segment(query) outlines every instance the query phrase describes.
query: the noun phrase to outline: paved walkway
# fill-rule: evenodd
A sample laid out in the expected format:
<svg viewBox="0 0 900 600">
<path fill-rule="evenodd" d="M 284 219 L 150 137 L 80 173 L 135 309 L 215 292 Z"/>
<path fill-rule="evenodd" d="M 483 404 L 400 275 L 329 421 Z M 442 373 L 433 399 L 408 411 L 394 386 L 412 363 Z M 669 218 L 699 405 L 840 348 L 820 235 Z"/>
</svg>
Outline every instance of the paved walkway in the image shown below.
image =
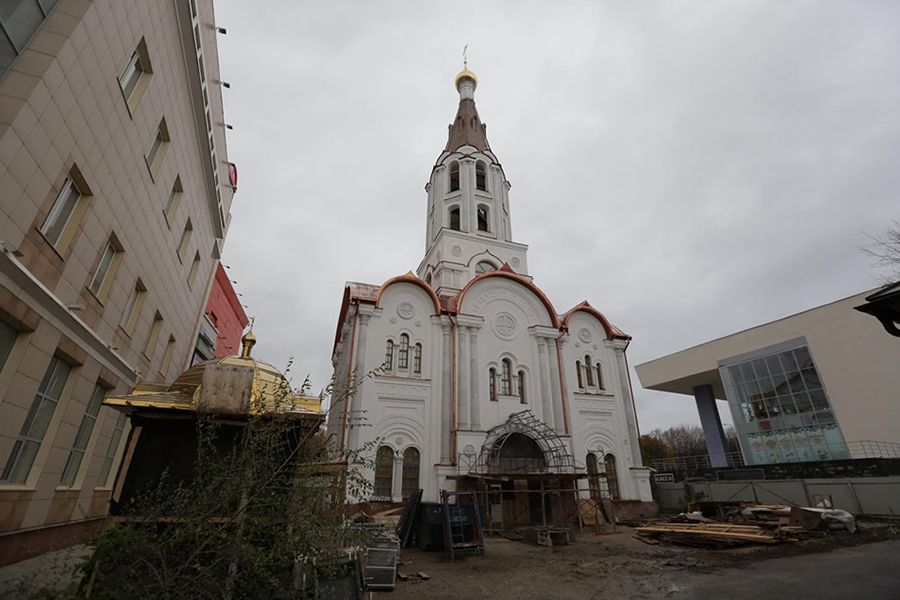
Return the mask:
<svg viewBox="0 0 900 600">
<path fill-rule="evenodd" d="M 85 544 L 71 547 L 48 553 L 0 568 L 0 598 L 9 599 L 27 598 L 39 592 L 59 592 L 77 584 L 79 579 L 74 571 L 90 554 L 90 550 Z"/>
<path fill-rule="evenodd" d="M 727 598 L 731 600 L 775 600 L 808 598 L 818 600 L 900 600 L 900 539 L 825 552 L 760 561 L 739 569 L 727 569 L 711 574 L 692 577 L 688 582 L 669 591 L 669 596 L 681 600 L 705 600 L 711 598 Z"/>
</svg>

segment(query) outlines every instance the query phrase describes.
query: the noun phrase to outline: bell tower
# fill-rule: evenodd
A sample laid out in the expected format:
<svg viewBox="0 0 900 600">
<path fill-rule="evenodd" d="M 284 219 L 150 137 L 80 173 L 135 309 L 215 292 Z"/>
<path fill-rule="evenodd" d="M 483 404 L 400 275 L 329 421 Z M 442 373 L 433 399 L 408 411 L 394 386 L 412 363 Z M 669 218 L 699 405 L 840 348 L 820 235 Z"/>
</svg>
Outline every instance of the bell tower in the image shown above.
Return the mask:
<svg viewBox="0 0 900 600">
<path fill-rule="evenodd" d="M 506 264 L 516 273 L 527 275 L 526 246 L 512 241 L 509 195 L 510 185 L 499 161 L 491 149 L 486 136 L 486 125 L 482 123 L 475 104 L 474 95 L 479 81 L 464 62 L 464 69 L 455 77 L 455 86 L 459 94 L 459 106 L 454 120 L 449 126 L 448 139 L 433 168 L 426 189 L 427 197 L 426 253 L 416 272 L 440 293 L 456 293 L 481 272 L 497 269 Z"/>
</svg>

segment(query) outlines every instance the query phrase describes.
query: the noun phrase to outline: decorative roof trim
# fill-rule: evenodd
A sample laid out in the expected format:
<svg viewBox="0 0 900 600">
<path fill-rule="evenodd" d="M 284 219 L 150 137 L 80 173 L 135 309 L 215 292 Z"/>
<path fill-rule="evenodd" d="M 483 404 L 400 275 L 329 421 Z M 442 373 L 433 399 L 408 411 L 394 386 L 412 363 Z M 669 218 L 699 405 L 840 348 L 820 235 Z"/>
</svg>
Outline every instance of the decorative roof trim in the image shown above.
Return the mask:
<svg viewBox="0 0 900 600">
<path fill-rule="evenodd" d="M 505 262 L 504 269 L 483 273 L 479 275 L 470 281 L 459 293 L 457 297 L 456 310 L 460 311 L 462 306 L 464 297 L 468 290 L 476 283 L 490 277 L 499 277 L 508 279 L 517 282 L 530 290 L 538 297 L 545 307 L 551 320 L 553 326 L 560 330 L 561 326 L 560 319 L 551 302 L 544 292 L 530 280 L 516 273 Z"/>
<path fill-rule="evenodd" d="M 600 311 L 594 308 L 586 299 L 579 304 L 575 306 L 565 313 L 562 318 L 562 323 L 564 328 L 568 329 L 568 321 L 575 312 L 582 311 L 592 315 L 600 321 L 606 331 L 607 339 L 617 339 L 632 340 L 631 336 L 626 334 L 617 327 L 611 324 L 607 318 Z"/>
<path fill-rule="evenodd" d="M 439 299 L 433 288 L 426 282 L 410 271 L 405 274 L 393 277 L 384 282 L 379 288 L 375 298 L 375 307 L 379 306 L 381 298 L 387 288 L 394 284 L 405 282 L 417 285 L 427 292 L 434 305 L 435 315 L 441 315 L 441 304 Z"/>
</svg>

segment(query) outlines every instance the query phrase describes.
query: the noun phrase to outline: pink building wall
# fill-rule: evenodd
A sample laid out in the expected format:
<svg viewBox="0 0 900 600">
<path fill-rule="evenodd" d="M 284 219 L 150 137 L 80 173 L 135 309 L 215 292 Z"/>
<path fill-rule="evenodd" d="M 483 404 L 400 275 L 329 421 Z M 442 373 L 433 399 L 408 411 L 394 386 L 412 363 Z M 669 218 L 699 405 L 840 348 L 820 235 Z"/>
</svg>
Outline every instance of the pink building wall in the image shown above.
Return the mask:
<svg viewBox="0 0 900 600">
<path fill-rule="evenodd" d="M 220 262 L 217 266 L 215 277 L 206 308 L 206 314 L 215 326 L 218 332 L 215 353 L 215 358 L 240 354 L 240 342 L 243 332 L 249 321 L 247 316 L 224 268 Z"/>
</svg>

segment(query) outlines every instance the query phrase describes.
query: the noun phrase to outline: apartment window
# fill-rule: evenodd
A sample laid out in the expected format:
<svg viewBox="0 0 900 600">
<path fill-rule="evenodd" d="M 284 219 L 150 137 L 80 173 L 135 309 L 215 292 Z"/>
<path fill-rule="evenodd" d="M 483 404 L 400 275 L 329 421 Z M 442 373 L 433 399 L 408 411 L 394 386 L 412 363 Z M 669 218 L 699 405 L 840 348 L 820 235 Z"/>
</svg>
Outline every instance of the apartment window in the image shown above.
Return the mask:
<svg viewBox="0 0 900 600">
<path fill-rule="evenodd" d="M 180 176 L 177 176 L 169 193 L 164 211 L 164 216 L 170 227 L 173 221 L 183 195 L 183 189 Z"/>
<path fill-rule="evenodd" d="M 185 224 L 181 238 L 177 249 L 177 253 L 179 260 L 183 260 L 190 242 L 193 230 L 191 221 L 189 218 Z"/>
<path fill-rule="evenodd" d="M 72 178 L 67 177 L 50 211 L 41 226 L 40 231 L 53 246 L 59 247 L 68 228 L 69 223 L 73 221 L 73 215 L 82 196 L 81 192 Z"/>
<path fill-rule="evenodd" d="M 501 366 L 501 395 L 512 395 L 511 382 L 511 361 L 508 359 L 503 359 Z"/>
<path fill-rule="evenodd" d="M 163 319 L 159 312 L 156 312 L 143 352 L 144 356 L 149 359 L 152 360 L 156 347 L 163 321 Z"/>
<path fill-rule="evenodd" d="M 0 76 L 8 69 L 18 54 L 20 54 L 55 4 L 56 0 L 15 0 L 11 1 L 0 2 Z"/>
<path fill-rule="evenodd" d="M 188 278 L 188 282 L 190 286 L 194 285 L 199 268 L 201 259 L 199 252 L 196 252 L 190 270 Z"/>
<path fill-rule="evenodd" d="M 130 114 L 132 113 L 140 100 L 147 86 L 152 69 L 145 41 L 142 37 L 118 80 Z"/>
<path fill-rule="evenodd" d="M 476 189 L 484 191 L 488 190 L 487 189 L 486 178 L 486 169 L 484 161 L 478 161 L 476 164 Z"/>
<path fill-rule="evenodd" d="M 458 162 L 454 161 L 451 165 L 450 168 L 449 191 L 451 192 L 460 190 L 460 167 Z"/>
<path fill-rule="evenodd" d="M 1 372 L 12 350 L 18 335 L 18 331 L 14 328 L 4 322 L 0 321 L 0 370 Z"/>
<path fill-rule="evenodd" d="M 134 331 L 136 325 L 146 296 L 146 288 L 139 278 L 135 284 L 134 288 L 127 304 L 120 323 L 120 327 L 130 336 Z"/>
<path fill-rule="evenodd" d="M 119 413 L 117 416 L 113 431 L 104 451 L 102 455 L 102 461 L 97 483 L 98 487 L 103 487 L 107 486 L 111 467 L 115 459 L 127 418 L 125 414 Z"/>
<path fill-rule="evenodd" d="M 102 300 L 106 298 L 121 259 L 121 247 L 117 248 L 117 244 L 114 240 L 110 240 L 105 247 L 93 276 L 89 285 L 89 289 L 98 299 Z"/>
<path fill-rule="evenodd" d="M 167 378 L 171 364 L 175 346 L 175 338 L 172 336 L 169 337 L 163 357 L 160 369 L 160 374 L 164 380 Z"/>
<path fill-rule="evenodd" d="M 403 369 L 408 369 L 409 345 L 409 336 L 406 334 L 401 334 L 400 339 L 398 358 L 398 368 Z"/>
<path fill-rule="evenodd" d="M 59 358 L 54 356 L 50 362 L 8 459 L 1 478 L 2 482 L 21 484 L 25 483 L 59 401 L 71 368 Z"/>
<path fill-rule="evenodd" d="M 154 138 L 146 155 L 146 162 L 152 176 L 154 177 L 158 174 L 170 141 L 169 133 L 166 124 L 165 117 L 160 122 Z"/>
<path fill-rule="evenodd" d="M 414 347 L 413 362 L 413 372 L 416 374 L 421 374 L 422 370 L 422 343 L 416 343 Z"/>
<path fill-rule="evenodd" d="M 394 342 L 392 340 L 388 340 L 386 344 L 385 359 L 384 368 L 388 371 L 392 371 L 393 367 Z"/>
<path fill-rule="evenodd" d="M 93 431 L 106 389 L 98 383 L 95 387 L 92 395 L 87 405 L 80 424 L 72 447 L 69 452 L 60 482 L 64 486 L 72 486 L 75 481 L 86 451 L 87 446 Z"/>
</svg>

